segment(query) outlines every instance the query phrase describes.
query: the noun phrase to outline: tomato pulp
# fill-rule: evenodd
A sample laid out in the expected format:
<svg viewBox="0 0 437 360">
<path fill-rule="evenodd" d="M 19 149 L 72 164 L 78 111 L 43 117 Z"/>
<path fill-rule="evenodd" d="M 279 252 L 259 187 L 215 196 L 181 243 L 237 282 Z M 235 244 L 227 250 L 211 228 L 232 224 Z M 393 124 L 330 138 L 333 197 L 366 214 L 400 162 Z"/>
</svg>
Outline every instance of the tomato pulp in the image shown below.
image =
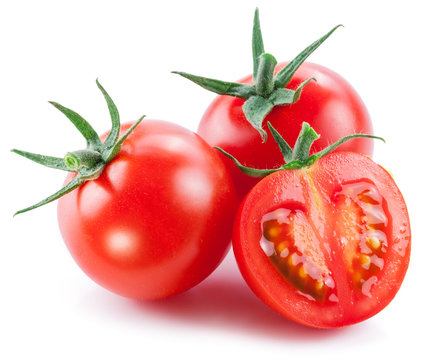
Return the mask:
<svg viewBox="0 0 437 360">
<path fill-rule="evenodd" d="M 265 118 L 263 128 L 267 131 L 267 121 L 269 121 L 288 143 L 294 143 L 304 122 L 308 122 L 321 137 L 313 146 L 311 153 L 316 153 L 342 137 L 357 133 L 372 134 L 372 126 L 369 114 L 363 102 L 357 93 L 348 82 L 335 72 L 317 64 L 304 62 L 298 69 L 286 87 L 290 89 L 296 89 L 298 85 L 309 78 L 316 79 L 305 86 L 299 100 L 291 105 L 276 106 Z M 245 166 L 257 168 L 275 168 L 282 165 L 283 158 L 272 136 L 268 137 L 267 142 L 263 144 L 260 135 L 247 120 L 242 109 L 243 99 L 223 95 L 217 97 L 205 112 L 199 125 L 198 132 L 210 145 L 219 147 L 239 159 Z M 238 195 L 242 199 L 246 194 L 259 180 L 248 176 L 240 172 L 235 166 L 233 162 L 224 156 L 220 154 L 234 180 Z M 372 139 L 358 138 L 343 144 L 335 151 L 352 151 L 371 156 L 373 149 Z M 239 81 L 243 83 L 252 83 L 252 77 L 248 76 Z M 285 62 L 276 67 L 276 72 L 285 67 Z"/>
<path fill-rule="evenodd" d="M 143 121 L 123 143 L 120 153 L 105 167 L 103 172 L 97 179 L 88 181 L 75 190 L 60 198 L 58 205 L 58 217 L 61 233 L 72 256 L 85 273 L 105 288 L 123 296 L 140 299 L 153 299 L 164 298 L 189 289 L 207 277 L 218 265 L 229 250 L 233 221 L 236 209 L 235 191 L 229 174 L 215 151 L 197 135 L 177 125 L 160 121 Z M 121 133 L 127 130 L 128 124 L 121 127 Z M 72 180 L 70 175 L 66 182 Z"/>
<path fill-rule="evenodd" d="M 335 152 L 323 157 L 308 168 L 278 171 L 266 177 L 252 189 L 242 203 L 234 226 L 233 247 L 239 267 L 246 281 L 256 295 L 274 310 L 286 317 L 302 324 L 322 328 L 342 327 L 362 321 L 376 314 L 391 301 L 400 287 L 408 267 L 411 237 L 409 220 L 406 205 L 391 176 L 381 167 L 365 156 L 350 152 Z"/>
</svg>

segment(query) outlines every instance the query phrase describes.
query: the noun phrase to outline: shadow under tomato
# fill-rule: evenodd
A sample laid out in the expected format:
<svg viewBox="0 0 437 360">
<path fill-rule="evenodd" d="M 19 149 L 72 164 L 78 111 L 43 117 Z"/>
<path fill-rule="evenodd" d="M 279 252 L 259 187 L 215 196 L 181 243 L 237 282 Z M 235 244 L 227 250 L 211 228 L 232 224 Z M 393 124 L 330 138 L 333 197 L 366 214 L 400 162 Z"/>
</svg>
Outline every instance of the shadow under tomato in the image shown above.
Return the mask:
<svg viewBox="0 0 437 360">
<path fill-rule="evenodd" d="M 202 283 L 188 292 L 168 299 L 148 302 L 134 301 L 135 305 L 142 311 L 174 321 L 178 321 L 188 324 L 207 327 L 263 337 L 279 340 L 288 340 L 311 341 L 338 336 L 342 334 L 349 336 L 351 332 L 360 331 L 362 325 L 341 329 L 321 330 L 300 325 L 282 317 L 269 308 L 255 296 L 244 282 L 233 260 L 228 258 L 215 273 Z"/>
</svg>

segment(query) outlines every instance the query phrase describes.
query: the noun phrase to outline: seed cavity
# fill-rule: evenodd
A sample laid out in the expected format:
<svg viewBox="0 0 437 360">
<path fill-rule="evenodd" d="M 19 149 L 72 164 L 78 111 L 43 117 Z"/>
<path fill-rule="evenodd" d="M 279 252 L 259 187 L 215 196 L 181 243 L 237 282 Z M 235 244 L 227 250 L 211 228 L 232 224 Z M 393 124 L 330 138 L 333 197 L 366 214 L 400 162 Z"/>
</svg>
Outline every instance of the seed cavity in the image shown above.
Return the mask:
<svg viewBox="0 0 437 360">
<path fill-rule="evenodd" d="M 334 301 L 328 298 L 334 294 L 335 283 L 328 268 L 327 267 L 323 252 L 315 233 L 308 221 L 303 211 L 280 208 L 263 216 L 262 222 L 262 237 L 260 240 L 260 245 L 266 255 L 288 282 L 294 286 L 298 291 L 298 293 L 311 300 L 316 301 Z M 338 299 L 334 295 L 333 299 Z"/>
<path fill-rule="evenodd" d="M 386 202 L 379 192 L 375 185 L 367 181 L 359 181 L 343 184 L 332 196 L 334 206 L 331 239 L 336 239 L 337 243 L 324 242 L 323 237 L 313 227 L 309 220 L 305 211 L 298 209 L 279 208 L 264 215 L 261 222 L 262 235 L 260 241 L 260 245 L 263 251 L 282 276 L 297 289 L 297 293 L 313 301 L 334 303 L 339 301 L 335 282 L 327 263 L 335 260 L 342 256 L 348 272 L 348 277 L 355 296 L 363 295 L 372 298 L 372 290 L 378 282 L 378 277 L 384 268 L 385 258 L 388 248 L 388 240 L 386 234 L 389 229 L 391 220 L 386 211 Z"/>
<path fill-rule="evenodd" d="M 341 228 L 339 242 L 343 248 L 345 256 L 345 262 L 349 265 L 351 281 L 354 287 L 360 290 L 363 295 L 371 297 L 371 290 L 373 286 L 378 280 L 378 275 L 384 266 L 384 255 L 387 251 L 388 244 L 386 234 L 389 224 L 389 218 L 386 213 L 384 207 L 384 200 L 377 189 L 372 183 L 364 181 L 345 184 L 333 196 L 336 205 L 340 213 L 339 218 L 346 223 L 338 226 Z"/>
</svg>

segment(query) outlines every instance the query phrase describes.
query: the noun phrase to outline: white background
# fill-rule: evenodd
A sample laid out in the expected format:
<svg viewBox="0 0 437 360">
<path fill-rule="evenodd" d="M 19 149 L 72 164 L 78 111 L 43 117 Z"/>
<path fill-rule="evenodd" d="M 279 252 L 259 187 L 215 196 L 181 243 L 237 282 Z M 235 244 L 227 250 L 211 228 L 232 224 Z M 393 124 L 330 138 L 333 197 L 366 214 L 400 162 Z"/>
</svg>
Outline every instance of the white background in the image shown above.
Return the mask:
<svg viewBox="0 0 437 360">
<path fill-rule="evenodd" d="M 250 359 L 303 358 L 350 359 L 419 356 L 435 350 L 436 296 L 436 161 L 435 157 L 437 56 L 435 52 L 437 28 L 432 1 L 187 1 L 15 1 L 0 3 L 0 75 L 1 159 L 0 322 L 0 359 L 172 359 L 189 357 L 195 359 L 245 358 Z M 78 111 L 101 133 L 110 126 L 106 105 L 94 82 L 97 76 L 118 105 L 123 121 L 134 120 L 144 113 L 150 118 L 165 119 L 195 130 L 202 113 L 214 96 L 170 72 L 180 70 L 233 81 L 251 72 L 251 28 L 255 6 L 259 6 L 265 46 L 280 61 L 288 60 L 336 24 L 345 24 L 309 59 L 337 71 L 352 83 L 364 100 L 373 119 L 375 134 L 386 138 L 387 144 L 376 144 L 374 159 L 392 172 L 409 206 L 413 235 L 412 258 L 404 284 L 394 301 L 378 315 L 363 323 L 344 329 L 327 331 L 305 328 L 285 320 L 265 306 L 251 293 L 240 276 L 231 253 L 213 275 L 191 291 L 167 301 L 140 303 L 113 295 L 92 282 L 77 267 L 66 250 L 57 227 L 55 203 L 12 219 L 13 212 L 41 199 L 61 187 L 64 174 L 31 163 L 9 152 L 13 147 L 58 156 L 84 146 L 83 140 L 64 116 L 49 105 L 47 100 L 55 100 Z"/>
</svg>

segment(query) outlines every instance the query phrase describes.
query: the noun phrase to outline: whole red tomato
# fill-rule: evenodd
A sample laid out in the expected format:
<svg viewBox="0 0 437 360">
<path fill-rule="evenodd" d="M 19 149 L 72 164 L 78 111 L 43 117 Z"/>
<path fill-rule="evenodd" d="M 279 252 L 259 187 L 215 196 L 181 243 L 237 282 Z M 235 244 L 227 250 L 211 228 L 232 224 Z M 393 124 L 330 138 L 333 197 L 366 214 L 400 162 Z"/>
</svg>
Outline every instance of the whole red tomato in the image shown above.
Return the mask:
<svg viewBox="0 0 437 360">
<path fill-rule="evenodd" d="M 74 259 L 86 274 L 102 286 L 122 296 L 140 299 L 153 299 L 164 298 L 187 290 L 206 278 L 220 263 L 229 249 L 233 219 L 236 203 L 232 181 L 216 152 L 197 135 L 177 125 L 160 121 L 145 121 L 139 125 L 125 141 L 119 153 L 105 168 L 103 173 L 96 179 L 85 183 L 58 200 L 58 221 L 63 238 Z M 70 181 L 74 175 L 70 175 L 65 182 Z M 128 128 L 124 124 L 121 133 Z"/>
<path fill-rule="evenodd" d="M 73 257 L 86 274 L 102 286 L 122 296 L 139 299 L 158 299 L 177 294 L 191 288 L 207 277 L 219 264 L 229 250 L 233 223 L 237 202 L 232 180 L 217 153 L 197 134 L 171 123 L 160 121 L 142 121 L 144 116 L 134 123 L 121 126 L 118 110 L 106 91 L 97 80 L 98 86 L 106 100 L 112 121 L 112 129 L 101 138 L 86 120 L 74 111 L 54 102 L 51 103 L 70 120 L 85 138 L 87 145 L 86 149 L 70 152 L 63 158 L 42 155 L 14 149 L 15 153 L 48 167 L 70 172 L 63 188 L 36 204 L 21 210 L 15 214 L 23 213 L 58 199 L 58 222 L 64 240 Z"/>
<path fill-rule="evenodd" d="M 316 152 L 343 137 L 355 133 L 372 134 L 371 120 L 363 102 L 349 83 L 336 73 L 320 65 L 305 62 L 308 57 L 342 25 L 337 26 L 303 50 L 291 62 L 278 64 L 274 56 L 265 52 L 260 25 L 258 9 L 255 10 L 252 39 L 253 74 L 235 83 L 213 79 L 182 72 L 174 72 L 219 95 L 205 112 L 198 128 L 198 132 L 211 146 L 218 147 L 235 156 L 245 166 L 259 168 L 273 168 L 281 165 L 281 155 L 274 142 L 267 134 L 266 122 L 270 122 L 288 142 L 292 143 L 296 140 L 303 122 L 309 123 L 322 137 L 311 151 Z M 257 180 L 238 172 L 231 161 L 222 157 L 234 180 L 240 200 L 256 184 Z M 372 140 L 367 139 L 355 139 L 340 147 L 339 151 L 349 150 L 371 156 L 373 148 Z"/>
<path fill-rule="evenodd" d="M 318 81 L 312 81 L 305 86 L 299 99 L 295 104 L 277 106 L 266 116 L 263 127 L 266 131 L 267 120 L 273 125 L 287 142 L 294 143 L 304 122 L 308 123 L 322 136 L 314 145 L 311 151 L 317 152 L 346 135 L 357 133 L 372 134 L 372 124 L 367 110 L 363 102 L 357 93 L 348 82 L 335 72 L 317 64 L 305 62 L 299 67 L 286 88 L 295 89 L 304 81 L 309 78 L 314 78 Z M 267 137 L 267 142 L 263 143 L 258 131 L 246 120 L 242 107 L 245 100 L 225 95 L 221 95 L 216 98 L 207 109 L 199 125 L 198 132 L 211 146 L 219 147 L 238 158 L 245 166 L 259 168 L 273 168 L 282 164 L 282 156 L 272 136 Z M 241 199 L 260 179 L 249 177 L 236 168 L 232 161 L 222 156 L 225 163 L 234 180 L 237 191 Z M 373 144 L 372 139 L 362 138 L 357 138 L 342 145 L 336 150 L 341 151 L 352 151 L 372 156 Z M 246 76 L 239 83 L 251 84 L 252 76 Z M 285 62 L 276 67 L 276 72 L 285 67 Z"/>
</svg>

